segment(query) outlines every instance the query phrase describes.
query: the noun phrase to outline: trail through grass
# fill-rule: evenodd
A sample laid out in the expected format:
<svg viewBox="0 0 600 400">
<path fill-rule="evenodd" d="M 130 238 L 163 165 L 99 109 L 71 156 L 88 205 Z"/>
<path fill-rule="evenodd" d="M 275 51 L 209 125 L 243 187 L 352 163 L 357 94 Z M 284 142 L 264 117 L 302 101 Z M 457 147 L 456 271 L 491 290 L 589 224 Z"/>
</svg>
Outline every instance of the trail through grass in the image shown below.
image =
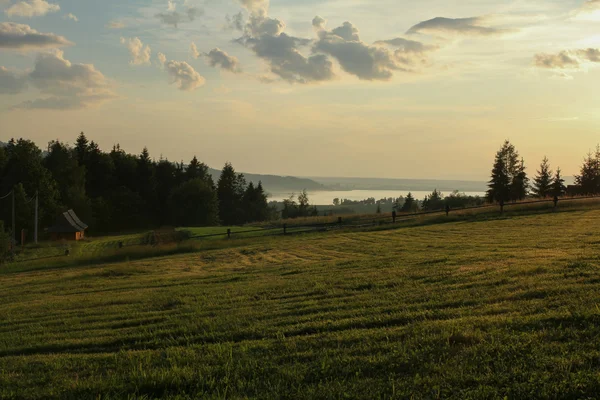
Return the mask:
<svg viewBox="0 0 600 400">
<path fill-rule="evenodd" d="M 461 222 L 368 232 L 342 232 L 291 237 L 265 238 L 230 248 L 217 248 L 191 254 L 104 265 L 67 267 L 25 272 L 14 269 L 0 273 L 0 399 L 234 398 L 281 399 L 380 398 L 595 398 L 600 388 L 600 211 L 588 210 L 476 222 Z"/>
</svg>

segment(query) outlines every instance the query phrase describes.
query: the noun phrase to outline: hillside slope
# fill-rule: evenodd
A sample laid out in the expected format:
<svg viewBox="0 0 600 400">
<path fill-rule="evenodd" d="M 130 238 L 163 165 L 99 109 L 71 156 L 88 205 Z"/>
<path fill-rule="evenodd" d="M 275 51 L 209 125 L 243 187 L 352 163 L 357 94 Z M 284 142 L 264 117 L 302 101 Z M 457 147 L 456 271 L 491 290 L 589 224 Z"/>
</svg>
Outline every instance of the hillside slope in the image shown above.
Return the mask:
<svg viewBox="0 0 600 400">
<path fill-rule="evenodd" d="M 132 398 L 313 398 L 594 398 L 600 391 L 598 372 L 600 325 L 599 210 L 581 210 L 470 223 L 461 222 L 374 232 L 355 232 L 266 239 L 252 243 L 232 242 L 232 248 L 203 251 L 196 254 L 118 264 L 20 273 L 16 269 L 0 270 L 0 399 L 53 399 Z"/>
</svg>

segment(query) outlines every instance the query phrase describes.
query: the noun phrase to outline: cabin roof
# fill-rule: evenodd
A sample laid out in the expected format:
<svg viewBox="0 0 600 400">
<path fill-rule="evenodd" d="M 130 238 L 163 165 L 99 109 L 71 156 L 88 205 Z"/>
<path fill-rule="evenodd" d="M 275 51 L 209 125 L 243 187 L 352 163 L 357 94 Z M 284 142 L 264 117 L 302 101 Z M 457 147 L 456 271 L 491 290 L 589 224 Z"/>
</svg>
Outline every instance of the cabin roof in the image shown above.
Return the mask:
<svg viewBox="0 0 600 400">
<path fill-rule="evenodd" d="M 85 231 L 89 227 L 79 219 L 73 210 L 68 210 L 57 217 L 54 225 L 48 229 L 48 232 L 55 233 L 72 233 Z"/>
</svg>

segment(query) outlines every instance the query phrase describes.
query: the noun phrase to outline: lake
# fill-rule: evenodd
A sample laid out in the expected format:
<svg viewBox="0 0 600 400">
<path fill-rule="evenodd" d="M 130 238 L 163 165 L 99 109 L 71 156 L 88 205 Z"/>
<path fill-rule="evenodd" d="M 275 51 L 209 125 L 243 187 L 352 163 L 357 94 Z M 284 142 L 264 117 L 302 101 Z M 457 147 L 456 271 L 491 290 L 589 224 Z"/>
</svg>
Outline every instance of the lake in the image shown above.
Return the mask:
<svg viewBox="0 0 600 400">
<path fill-rule="evenodd" d="M 364 200 L 372 197 L 378 200 L 385 198 L 389 198 L 406 197 L 409 192 L 408 190 L 352 190 L 350 191 L 320 191 L 308 192 L 310 204 L 315 205 L 333 205 L 333 198 L 346 199 L 356 201 Z M 291 193 L 274 193 L 269 196 L 269 201 L 282 201 L 290 197 Z M 423 200 L 427 196 L 431 194 L 431 191 L 412 191 L 413 196 L 419 200 Z M 484 192 L 465 192 L 465 194 L 473 196 L 485 196 Z M 442 192 L 444 196 L 452 192 Z"/>
</svg>

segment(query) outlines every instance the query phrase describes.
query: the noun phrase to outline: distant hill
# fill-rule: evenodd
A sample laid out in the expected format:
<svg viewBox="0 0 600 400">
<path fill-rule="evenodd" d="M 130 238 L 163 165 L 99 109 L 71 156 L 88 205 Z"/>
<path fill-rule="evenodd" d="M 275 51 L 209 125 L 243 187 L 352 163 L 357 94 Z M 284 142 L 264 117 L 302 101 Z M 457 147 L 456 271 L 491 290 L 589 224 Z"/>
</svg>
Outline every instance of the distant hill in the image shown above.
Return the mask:
<svg viewBox="0 0 600 400">
<path fill-rule="evenodd" d="M 330 188 L 330 190 L 399 190 L 428 191 L 436 189 L 446 192 L 457 190 L 465 192 L 483 192 L 487 190 L 487 183 L 482 181 L 446 180 L 418 179 L 396 179 L 374 178 L 350 178 L 328 177 L 312 177 L 311 179 Z"/>
<path fill-rule="evenodd" d="M 267 175 L 244 173 L 247 183 L 252 182 L 256 185 L 260 181 L 267 192 L 272 193 L 277 193 L 298 192 L 304 189 L 311 191 L 328 190 L 329 188 L 309 178 L 300 178 L 287 176 Z M 216 184 L 220 176 L 221 171 L 212 168 L 208 170 Z"/>
</svg>

